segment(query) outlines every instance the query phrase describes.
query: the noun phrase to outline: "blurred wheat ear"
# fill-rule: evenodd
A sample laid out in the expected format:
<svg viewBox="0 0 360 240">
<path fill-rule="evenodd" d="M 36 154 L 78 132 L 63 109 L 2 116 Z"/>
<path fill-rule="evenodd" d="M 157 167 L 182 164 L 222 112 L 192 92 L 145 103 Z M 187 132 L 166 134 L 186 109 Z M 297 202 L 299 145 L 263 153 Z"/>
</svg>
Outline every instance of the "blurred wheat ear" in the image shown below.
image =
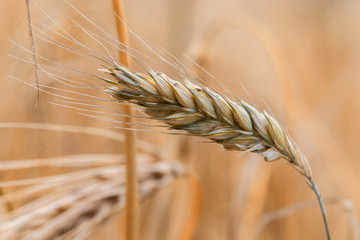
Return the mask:
<svg viewBox="0 0 360 240">
<path fill-rule="evenodd" d="M 0 171 L 13 171 L 25 169 L 34 169 L 45 166 L 64 169 L 61 174 L 44 177 L 38 177 L 7 181 L 1 181 L 0 186 L 5 188 L 17 186 L 19 189 L 11 191 L 0 197 L 0 206 L 10 203 L 15 207 L 10 211 L 2 213 L 0 221 L 2 239 L 84 239 L 93 232 L 95 228 L 108 219 L 119 214 L 124 209 L 126 194 L 126 169 L 125 165 L 126 159 L 124 155 L 114 154 L 89 154 L 85 155 L 62 156 L 43 159 L 0 161 Z M 137 177 L 139 196 L 142 200 L 181 177 L 193 177 L 179 162 L 171 161 L 159 161 L 164 155 L 161 150 L 146 142 L 140 141 L 139 147 L 145 154 L 137 154 Z M 99 128 L 50 124 L 22 123 L 1 123 L 0 128 L 12 129 L 17 128 L 33 129 L 45 131 L 53 131 L 92 135 L 104 137 L 120 142 L 124 141 L 123 135 L 113 131 Z M 185 223 L 185 229 L 191 234 L 194 230 L 194 224 Z"/>
<path fill-rule="evenodd" d="M 95 227 L 111 217 L 116 215 L 124 208 L 125 202 L 126 169 L 124 165 L 114 165 L 99 168 L 80 171 L 70 174 L 64 174 L 48 178 L 47 182 L 40 183 L 24 191 L 29 191 L 31 201 L 2 217 L 1 222 L 2 238 L 7 239 L 82 239 L 91 234 Z M 144 199 L 156 190 L 169 184 L 177 178 L 186 174 L 184 169 L 178 162 L 149 162 L 139 161 L 138 179 L 140 199 Z M 56 189 L 38 198 L 35 198 L 37 189 L 50 191 L 51 188 Z M 57 182 L 61 184 L 53 188 Z"/>
</svg>

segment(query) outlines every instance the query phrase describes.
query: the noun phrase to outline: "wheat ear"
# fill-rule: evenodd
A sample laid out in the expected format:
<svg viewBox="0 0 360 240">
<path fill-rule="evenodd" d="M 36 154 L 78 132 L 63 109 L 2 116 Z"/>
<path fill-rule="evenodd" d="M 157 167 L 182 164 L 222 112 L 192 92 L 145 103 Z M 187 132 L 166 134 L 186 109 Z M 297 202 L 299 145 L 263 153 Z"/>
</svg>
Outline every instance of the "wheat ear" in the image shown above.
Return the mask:
<svg viewBox="0 0 360 240">
<path fill-rule="evenodd" d="M 122 165 L 118 165 L 100 168 L 88 174 L 80 184 L 76 184 L 76 177 L 57 188 L 61 191 L 55 191 L 35 200 L 31 201 L 22 207 L 11 212 L 0 221 L 2 232 L 4 239 L 84 239 L 93 231 L 94 227 L 120 212 L 124 208 L 126 193 L 125 189 L 126 181 L 125 173 L 127 169 Z M 138 170 L 139 196 L 142 200 L 158 189 L 170 184 L 177 178 L 186 175 L 187 173 L 183 166 L 177 162 L 165 161 L 163 162 L 140 162 Z M 67 181 L 69 177 L 64 175 L 64 177 Z M 83 175 L 80 171 L 78 177 Z"/>
<path fill-rule="evenodd" d="M 127 68 L 114 63 L 103 71 L 112 75 L 116 80 L 108 91 L 111 95 L 120 101 L 125 101 L 142 106 L 146 114 L 153 118 L 166 124 L 172 129 L 181 130 L 195 136 L 204 137 L 222 145 L 227 150 L 238 150 L 263 154 L 265 161 L 272 161 L 283 158 L 302 175 L 317 197 L 321 210 L 327 236 L 330 240 L 329 231 L 324 206 L 318 188 L 314 183 L 310 167 L 306 157 L 302 154 L 288 135 L 274 118 L 265 111 L 260 111 L 243 101 L 233 101 L 226 97 L 221 95 L 210 89 L 199 85 L 187 80 L 177 81 L 171 79 L 164 74 L 147 68 L 147 75 L 133 72 Z"/>
</svg>

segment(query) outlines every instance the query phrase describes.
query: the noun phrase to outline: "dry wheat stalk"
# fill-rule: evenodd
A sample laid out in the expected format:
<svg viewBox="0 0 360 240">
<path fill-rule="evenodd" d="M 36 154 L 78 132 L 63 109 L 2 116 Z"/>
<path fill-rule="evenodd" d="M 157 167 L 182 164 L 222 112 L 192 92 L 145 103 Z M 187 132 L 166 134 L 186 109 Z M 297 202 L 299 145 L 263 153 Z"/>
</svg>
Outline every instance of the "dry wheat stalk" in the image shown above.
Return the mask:
<svg viewBox="0 0 360 240">
<path fill-rule="evenodd" d="M 68 182 L 61 192 L 57 191 L 39 198 L 15 210 L 1 220 L 2 239 L 84 239 L 93 229 L 96 225 L 113 216 L 123 209 L 125 201 L 125 166 L 117 165 L 98 169 L 81 184 L 72 184 Z M 138 169 L 139 193 L 142 200 L 157 189 L 169 184 L 177 177 L 181 176 L 185 173 L 184 169 L 178 162 L 141 162 Z"/>
<path fill-rule="evenodd" d="M 136 135 L 135 131 L 125 130 L 124 132 L 126 140 L 125 139 L 124 147 L 126 158 L 127 173 L 126 190 L 127 191 L 126 198 L 126 202 L 125 213 L 126 217 L 125 238 L 129 240 L 135 240 L 139 239 L 139 207 L 137 191 L 136 160 Z M 117 35 L 117 39 L 122 42 L 126 45 L 128 45 L 128 33 L 125 25 L 124 8 L 122 0 L 112 0 L 113 9 L 117 16 L 115 19 Z M 126 52 L 119 50 L 119 61 L 126 66 L 129 66 L 131 58 Z M 123 108 L 124 113 L 128 115 L 133 115 L 134 111 L 132 107 L 128 105 L 124 105 Z M 135 124 L 135 119 L 130 117 L 125 117 L 124 121 L 128 124 Z"/>
</svg>

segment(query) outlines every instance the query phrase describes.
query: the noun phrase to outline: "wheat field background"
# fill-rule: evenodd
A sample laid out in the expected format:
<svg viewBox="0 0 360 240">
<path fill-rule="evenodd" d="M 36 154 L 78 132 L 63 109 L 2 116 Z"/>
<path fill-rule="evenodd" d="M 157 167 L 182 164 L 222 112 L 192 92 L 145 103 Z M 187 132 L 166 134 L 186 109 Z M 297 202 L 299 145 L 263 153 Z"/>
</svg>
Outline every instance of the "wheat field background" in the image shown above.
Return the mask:
<svg viewBox="0 0 360 240">
<path fill-rule="evenodd" d="M 358 220 L 360 216 L 360 164 L 358 160 L 360 136 L 360 47 L 360 2 L 354 0 L 338 1 L 300 1 L 290 0 L 252 1 L 158 0 L 148 1 L 144 0 L 130 1 L 125 0 L 125 14 L 129 27 L 139 35 L 156 46 L 160 46 L 181 60 L 188 61 L 185 55 L 199 63 L 236 96 L 271 112 L 287 130 L 308 158 L 316 181 L 325 200 L 331 232 L 333 239 L 360 239 Z M 325 239 L 320 212 L 316 205 L 307 206 L 307 202 L 317 200 L 301 176 L 281 160 L 271 163 L 264 162 L 260 156 L 249 153 L 225 152 L 218 145 L 202 143 L 197 138 L 139 131 L 138 138 L 153 143 L 170 154 L 171 158 L 181 162 L 199 177 L 202 191 L 201 211 L 193 239 L 251 239 L 264 221 L 274 217 L 261 231 L 257 239 Z M 49 104 L 55 97 L 42 94 L 36 108 L 37 91 L 7 76 L 14 76 L 34 84 L 34 68 L 7 55 L 30 57 L 11 43 L 9 38 L 29 48 L 25 0 L 1 0 L 0 5 L 0 69 L 2 83 L 0 90 L 0 122 L 29 122 L 67 124 L 106 128 L 112 126 L 109 122 L 80 115 L 74 110 Z M 40 158 L 83 153 L 120 153 L 124 150 L 119 143 L 102 138 L 66 133 L 51 133 L 44 131 L 0 128 L 0 160 Z M 193 193 L 184 179 L 179 179 L 172 184 L 156 192 L 141 203 L 141 239 L 147 240 L 164 239 L 179 239 L 191 208 Z M 79 9 L 115 37 L 115 27 L 111 1 L 97 0 L 85 1 L 71 1 Z M 37 3 L 63 27 L 86 43 L 90 37 L 80 34 L 65 16 L 70 16 L 81 21 L 62 0 L 37 1 Z M 124 220 L 120 213 L 96 227 L 90 239 L 120 239 Z M 97 69 L 83 64 L 83 60 L 39 42 L 36 46 L 38 53 L 93 73 Z M 41 167 L 10 172 L 0 171 L 0 181 L 60 174 L 66 170 Z M 197 68 L 191 68 L 218 91 L 223 91 L 219 85 Z M 45 24 L 52 24 L 37 7 L 33 7 L 33 16 Z M 143 47 L 133 36 L 130 40 L 130 46 L 139 49 Z M 40 75 L 42 83 L 51 85 L 56 84 Z M 7 188 L 4 193 L 12 192 L 15 188 Z M 162 68 L 166 71 L 166 64 L 159 62 Z M 0 213 L 5 210 L 0 205 Z"/>
</svg>

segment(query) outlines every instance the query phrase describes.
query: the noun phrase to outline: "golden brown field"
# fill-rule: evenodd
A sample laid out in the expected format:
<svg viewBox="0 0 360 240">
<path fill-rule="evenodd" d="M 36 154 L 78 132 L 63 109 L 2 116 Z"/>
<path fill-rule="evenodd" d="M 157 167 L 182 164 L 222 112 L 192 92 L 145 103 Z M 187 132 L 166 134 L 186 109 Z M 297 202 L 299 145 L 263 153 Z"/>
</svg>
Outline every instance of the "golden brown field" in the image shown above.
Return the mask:
<svg viewBox="0 0 360 240">
<path fill-rule="evenodd" d="M 272 114 L 289 134 L 309 160 L 313 175 L 324 200 L 333 240 L 360 240 L 359 219 L 360 213 L 360 181 L 358 156 L 360 137 L 360 52 L 360 2 L 352 0 L 344 1 L 295 1 L 273 0 L 269 1 L 141 0 L 134 1 L 124 0 L 124 11 L 128 27 L 160 51 L 167 51 L 179 59 L 208 85 L 220 93 L 231 97 L 226 88 L 236 97 Z M 123 207 L 125 179 L 123 154 L 125 143 L 119 140 L 124 117 L 108 108 L 122 111 L 122 105 L 116 101 L 104 101 L 97 99 L 88 105 L 79 105 L 72 97 L 86 97 L 107 98 L 106 94 L 94 89 L 77 88 L 76 92 L 65 92 L 56 88 L 67 89 L 59 80 L 39 70 L 39 81 L 50 94 L 41 92 L 37 101 L 37 90 L 26 84 L 35 84 L 34 66 L 16 58 L 32 62 L 32 55 L 15 44 L 30 48 L 25 0 L 1 0 L 0 5 L 0 70 L 2 82 L 0 92 L 0 239 L 27 239 L 35 228 L 49 225 L 50 239 L 60 236 L 63 231 L 102 213 L 110 217 L 83 228 L 86 233 L 85 239 L 121 239 L 125 230 Z M 157 127 L 158 123 L 145 119 L 138 114 L 136 130 L 139 162 L 140 214 L 139 235 L 141 240 L 174 239 L 184 240 L 261 239 L 269 240 L 326 239 L 320 211 L 315 196 L 300 174 L 283 159 L 268 163 L 258 154 L 223 150 L 221 146 L 196 137 L 165 133 L 166 129 Z M 78 27 L 76 23 L 97 33 L 99 41 L 116 57 L 119 51 L 103 38 L 105 34 L 89 23 L 62 0 L 37 0 L 32 6 L 33 23 L 50 38 L 78 49 L 78 45 L 54 32 L 64 30 L 87 47 L 106 54 L 105 48 Z M 64 64 L 84 72 L 99 75 L 100 66 L 81 56 L 49 43 L 35 36 L 36 53 L 57 63 Z M 107 32 L 116 37 L 115 20 L 111 0 L 73 1 L 74 6 Z M 28 211 L 23 207 L 41 197 L 49 199 L 57 194 L 63 198 L 58 204 L 67 204 L 52 211 L 47 208 L 27 220 L 32 228 L 17 228 Z M 149 60 L 163 72 L 176 75 L 173 70 L 130 33 L 130 46 L 149 56 Z M 71 217 L 58 219 L 57 223 L 49 221 L 71 209 L 91 208 L 73 222 Z M 31 186 L 51 186 L 36 194 L 26 193 Z M 59 68 L 56 64 L 38 58 L 39 63 Z M 206 74 L 188 59 L 194 60 L 213 76 Z M 144 71 L 133 61 L 131 65 L 136 71 Z M 10 227 L 19 231 L 7 238 Z M 40 209 L 46 205 L 40 202 L 31 209 Z M 86 171 L 93 171 L 94 175 L 83 177 Z M 62 128 L 54 131 L 55 124 L 61 124 Z M 92 84 L 92 78 L 80 80 Z M 31 126 L 18 123 L 39 123 Z M 12 215 L 13 225 L 7 223 Z M 47 200 L 49 205 L 56 200 Z"/>
</svg>

